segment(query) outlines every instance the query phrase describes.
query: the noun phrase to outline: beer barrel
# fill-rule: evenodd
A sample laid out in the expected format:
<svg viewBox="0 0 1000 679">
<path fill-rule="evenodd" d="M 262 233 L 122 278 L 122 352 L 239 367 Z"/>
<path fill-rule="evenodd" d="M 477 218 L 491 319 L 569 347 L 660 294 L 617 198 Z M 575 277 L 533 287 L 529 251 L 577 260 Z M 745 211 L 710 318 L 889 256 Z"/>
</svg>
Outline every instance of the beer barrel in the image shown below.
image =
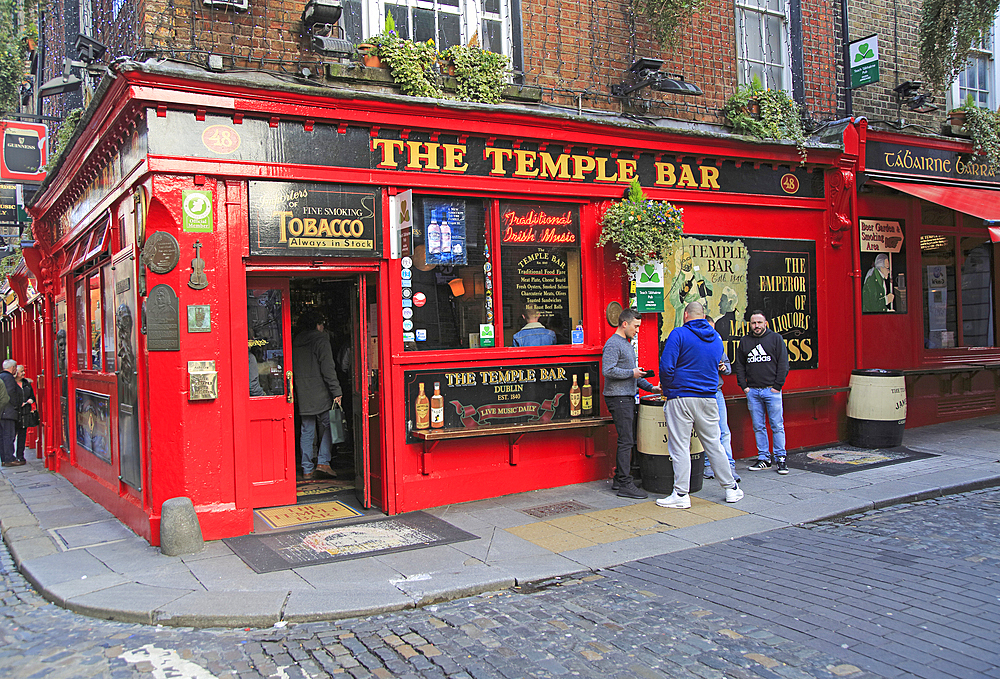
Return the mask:
<svg viewBox="0 0 1000 679">
<path fill-rule="evenodd" d="M 667 443 L 667 429 L 663 407 L 665 402 L 662 397 L 653 396 L 640 399 L 637 433 L 637 448 L 639 452 L 639 463 L 643 489 L 649 492 L 668 494 L 672 492 L 674 481 L 673 469 Z M 704 479 L 704 449 L 696 435 L 692 431 L 691 450 L 691 472 L 689 492 L 693 493 L 702 490 Z"/>
<path fill-rule="evenodd" d="M 906 414 L 906 395 L 905 380 L 902 371 L 878 369 L 853 370 L 850 380 L 851 390 L 847 402 L 848 440 L 851 445 L 863 448 L 873 448 L 894 447 L 902 444 Z"/>
</svg>

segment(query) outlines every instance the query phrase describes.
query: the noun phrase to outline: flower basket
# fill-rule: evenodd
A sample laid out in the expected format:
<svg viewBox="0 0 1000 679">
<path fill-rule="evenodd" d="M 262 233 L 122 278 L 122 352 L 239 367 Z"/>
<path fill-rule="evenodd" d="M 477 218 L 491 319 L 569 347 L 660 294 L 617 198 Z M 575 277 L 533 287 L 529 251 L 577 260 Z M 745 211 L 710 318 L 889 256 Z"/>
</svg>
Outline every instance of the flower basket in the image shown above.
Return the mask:
<svg viewBox="0 0 1000 679">
<path fill-rule="evenodd" d="M 616 259 L 633 268 L 654 258 L 663 259 L 683 233 L 683 210 L 665 201 L 650 200 L 646 198 L 638 181 L 633 179 L 627 197 L 611 205 L 602 217 L 602 231 L 597 245 L 602 246 L 610 242 L 617 246 Z"/>
</svg>

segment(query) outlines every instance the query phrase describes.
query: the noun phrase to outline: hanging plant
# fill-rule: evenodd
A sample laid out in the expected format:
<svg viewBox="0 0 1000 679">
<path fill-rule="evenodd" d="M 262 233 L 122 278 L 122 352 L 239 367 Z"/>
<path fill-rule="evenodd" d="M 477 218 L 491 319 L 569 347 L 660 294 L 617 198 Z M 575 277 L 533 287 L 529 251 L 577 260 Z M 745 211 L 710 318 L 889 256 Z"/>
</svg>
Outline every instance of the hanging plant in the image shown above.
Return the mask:
<svg viewBox="0 0 1000 679">
<path fill-rule="evenodd" d="M 736 93 L 727 100 L 722 112 L 735 133 L 756 137 L 760 139 L 791 140 L 795 143 L 803 165 L 807 159 L 807 152 L 805 148 L 805 134 L 798 105 L 784 90 L 774 89 L 765 89 L 758 77 L 754 76 L 751 83 L 739 86 Z"/>
<path fill-rule="evenodd" d="M 53 170 L 57 164 L 63 152 L 74 134 L 83 114 L 83 108 L 77 108 L 70 111 L 65 118 L 60 124 L 58 131 L 55 136 L 55 142 L 50 150 L 49 157 L 45 170 L 49 171 Z"/>
<path fill-rule="evenodd" d="M 918 36 L 919 54 L 921 72 L 938 90 L 952 82 L 965 67 L 970 49 L 991 29 L 996 14 L 1000 5 L 1000 0 L 923 0 Z"/>
<path fill-rule="evenodd" d="M 618 249 L 615 258 L 632 268 L 655 258 L 665 259 L 671 248 L 680 238 L 683 232 L 683 210 L 668 202 L 646 199 L 638 180 L 633 179 L 627 197 L 614 203 L 602 216 L 602 230 L 598 243 L 599 247 L 612 242 Z"/>
<path fill-rule="evenodd" d="M 21 87 L 25 80 L 25 60 L 27 52 L 27 41 L 32 35 L 23 30 L 16 31 L 11 20 L 15 13 L 15 4 L 13 0 L 0 0 L 0 14 L 5 20 L 0 23 L 0 113 L 15 112 L 20 102 Z"/>
<path fill-rule="evenodd" d="M 496 104 L 501 102 L 512 72 L 510 58 L 482 48 L 475 44 L 455 45 L 441 52 L 441 60 L 447 62 L 454 71 L 457 82 L 457 96 L 464 101 L 475 101 Z"/>
<path fill-rule="evenodd" d="M 650 24 L 653 38 L 664 46 L 674 44 L 681 36 L 680 29 L 690 22 L 691 18 L 702 9 L 704 0 L 633 0 L 633 6 L 637 14 L 643 16 Z"/>
<path fill-rule="evenodd" d="M 994 168 L 1000 168 L 1000 113 L 973 105 L 962 106 L 966 116 L 964 127 L 971 139 L 976 151 L 984 156 L 990 165 Z"/>
</svg>

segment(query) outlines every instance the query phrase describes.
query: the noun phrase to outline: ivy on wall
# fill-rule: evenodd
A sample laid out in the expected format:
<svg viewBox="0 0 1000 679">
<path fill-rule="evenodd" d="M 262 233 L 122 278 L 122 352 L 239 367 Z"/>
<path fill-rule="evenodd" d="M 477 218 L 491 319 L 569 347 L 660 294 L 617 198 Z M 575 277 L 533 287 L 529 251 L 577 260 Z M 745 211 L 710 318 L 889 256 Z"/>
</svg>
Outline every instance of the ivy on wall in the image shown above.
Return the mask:
<svg viewBox="0 0 1000 679">
<path fill-rule="evenodd" d="M 937 88 L 941 88 L 952 82 L 965 67 L 970 50 L 991 28 L 1000 4 L 1000 0 L 923 0 L 921 19 L 919 27 L 919 52 L 921 72 Z"/>
</svg>

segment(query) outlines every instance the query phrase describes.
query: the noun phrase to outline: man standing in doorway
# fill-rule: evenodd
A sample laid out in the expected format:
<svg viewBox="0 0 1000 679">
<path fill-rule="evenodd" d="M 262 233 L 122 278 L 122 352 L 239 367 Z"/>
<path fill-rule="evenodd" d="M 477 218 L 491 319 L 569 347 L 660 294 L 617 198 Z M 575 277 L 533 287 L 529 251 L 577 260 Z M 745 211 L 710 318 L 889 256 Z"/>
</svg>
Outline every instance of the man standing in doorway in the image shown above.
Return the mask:
<svg viewBox="0 0 1000 679">
<path fill-rule="evenodd" d="M 749 470 L 763 470 L 771 468 L 767 424 L 769 420 L 773 441 L 773 452 L 778 474 L 787 474 L 785 438 L 783 419 L 782 389 L 789 370 L 787 348 L 781 335 L 770 330 L 765 314 L 759 310 L 753 312 L 750 318 L 750 334 L 741 338 L 737 351 L 736 362 L 737 383 L 745 392 L 754 430 L 758 454 L 758 461 L 750 466 Z"/>
<path fill-rule="evenodd" d="M 293 363 L 295 400 L 299 410 L 301 423 L 300 436 L 303 475 L 306 480 L 314 479 L 317 470 L 331 477 L 336 477 L 330 465 L 332 448 L 330 424 L 330 410 L 334 403 L 341 404 L 342 390 L 338 380 L 330 342 L 324 330 L 325 319 L 320 312 L 314 309 L 307 309 L 302 315 L 300 322 L 301 331 L 293 339 L 292 359 Z M 319 438 L 318 461 L 314 467 L 313 457 L 315 441 L 318 434 Z"/>
<path fill-rule="evenodd" d="M 668 433 L 668 448 L 674 469 L 674 487 L 671 495 L 656 501 L 658 507 L 686 509 L 691 507 L 689 491 L 691 469 L 690 448 L 692 429 L 697 433 L 729 503 L 738 502 L 744 495 L 735 480 L 720 440 L 719 413 L 716 397 L 719 379 L 718 367 L 724 353 L 721 337 L 705 319 L 705 307 L 699 302 L 691 302 L 684 307 L 683 325 L 672 330 L 666 341 L 660 361 L 660 380 L 667 400 L 664 410 Z M 701 468 L 695 473 L 703 473 Z"/>
<path fill-rule="evenodd" d="M 15 379 L 15 374 L 17 363 L 15 359 L 8 359 L 2 362 L 2 371 L 0 371 L 0 383 L 3 387 L 2 394 L 0 398 L 0 459 L 3 467 L 21 466 L 27 463 L 16 460 L 14 447 L 18 414 L 23 398 L 22 392 Z"/>
<path fill-rule="evenodd" d="M 635 499 L 643 499 L 648 497 L 647 493 L 637 488 L 631 475 L 631 455 L 635 440 L 634 422 L 637 387 L 649 392 L 660 393 L 662 388 L 653 385 L 643 377 L 644 371 L 637 367 L 636 354 L 631 343 L 641 324 L 641 318 L 638 312 L 631 308 L 622 310 L 619 316 L 618 328 L 605 344 L 602 356 L 602 373 L 604 377 L 603 394 L 617 431 L 617 448 L 616 469 L 613 488 L 618 490 L 618 496 Z"/>
</svg>

